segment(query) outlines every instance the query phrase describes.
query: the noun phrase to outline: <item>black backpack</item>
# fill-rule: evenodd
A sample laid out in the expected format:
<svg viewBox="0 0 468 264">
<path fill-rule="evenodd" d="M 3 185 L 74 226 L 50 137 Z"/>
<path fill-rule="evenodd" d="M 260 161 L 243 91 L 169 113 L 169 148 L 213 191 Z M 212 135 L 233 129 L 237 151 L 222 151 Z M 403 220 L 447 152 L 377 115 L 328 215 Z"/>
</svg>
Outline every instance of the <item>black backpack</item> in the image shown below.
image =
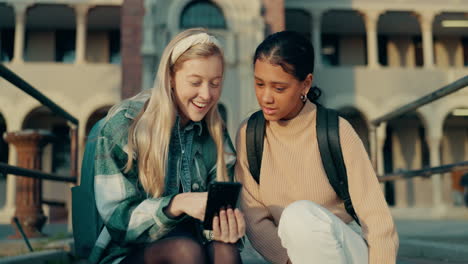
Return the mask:
<svg viewBox="0 0 468 264">
<path fill-rule="evenodd" d="M 339 118 L 338 113 L 334 110 L 326 108 L 315 102 L 317 109 L 316 134 L 323 166 L 327 175 L 329 182 L 340 199 L 344 200 L 345 209 L 354 219 L 359 225 L 360 223 L 353 207 L 348 188 L 347 174 L 340 145 L 339 128 Z M 261 110 L 251 115 L 247 123 L 246 138 L 247 159 L 248 159 L 250 173 L 258 184 L 260 183 L 260 171 L 262 159 L 265 128 L 265 120 Z"/>
</svg>

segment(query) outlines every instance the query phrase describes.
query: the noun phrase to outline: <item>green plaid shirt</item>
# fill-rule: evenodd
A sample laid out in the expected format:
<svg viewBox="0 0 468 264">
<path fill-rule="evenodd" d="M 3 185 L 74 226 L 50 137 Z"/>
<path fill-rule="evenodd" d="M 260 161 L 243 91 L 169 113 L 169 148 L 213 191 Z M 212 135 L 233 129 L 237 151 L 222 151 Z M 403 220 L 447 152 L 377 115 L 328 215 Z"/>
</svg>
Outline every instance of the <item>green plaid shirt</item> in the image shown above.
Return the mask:
<svg viewBox="0 0 468 264">
<path fill-rule="evenodd" d="M 150 198 L 139 183 L 138 176 L 137 161 L 128 173 L 123 172 L 127 159 L 126 149 L 128 140 L 128 130 L 133 120 L 143 107 L 144 101 L 126 101 L 122 102 L 121 110 L 111 117 L 105 120 L 97 141 L 95 161 L 95 196 L 97 208 L 105 225 L 99 236 L 91 253 L 89 259 L 91 263 L 118 263 L 135 247 L 141 247 L 143 243 L 147 243 L 157 240 L 166 234 L 177 225 L 182 223 L 190 216 L 185 216 L 174 219 L 167 216 L 163 210 L 179 191 L 205 192 L 209 183 L 216 179 L 216 147 L 204 122 L 190 124 L 183 129 L 178 130 L 178 119 L 171 136 L 169 161 L 165 184 L 165 192 L 161 198 Z M 229 176 L 232 180 L 235 161 L 235 152 L 229 136 L 225 133 L 225 157 Z M 185 147 L 189 143 L 189 153 L 177 151 Z"/>
</svg>

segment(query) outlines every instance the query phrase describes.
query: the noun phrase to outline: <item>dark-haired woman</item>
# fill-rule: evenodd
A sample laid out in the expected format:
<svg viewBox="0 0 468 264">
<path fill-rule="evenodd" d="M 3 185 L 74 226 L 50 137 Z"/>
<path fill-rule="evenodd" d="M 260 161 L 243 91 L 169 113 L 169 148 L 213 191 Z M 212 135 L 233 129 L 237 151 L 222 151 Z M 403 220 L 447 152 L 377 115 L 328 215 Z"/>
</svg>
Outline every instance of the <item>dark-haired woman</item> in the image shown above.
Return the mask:
<svg viewBox="0 0 468 264">
<path fill-rule="evenodd" d="M 344 119 L 339 119 L 340 141 L 347 173 L 350 196 L 361 227 L 353 219 L 344 208 L 343 201 L 339 198 L 330 184 L 322 164 L 315 130 L 316 120 L 316 104 L 308 100 L 307 95 L 313 82 L 314 52 L 312 44 L 297 33 L 285 31 L 268 36 L 257 48 L 253 60 L 255 76 L 255 88 L 256 96 L 266 122 L 259 185 L 250 174 L 246 151 L 246 121 L 241 125 L 237 137 L 238 161 L 236 165 L 236 176 L 244 185 L 242 200 L 242 207 L 247 221 L 247 234 L 255 249 L 268 260 L 274 263 L 327 263 L 376 264 L 395 263 L 398 246 L 398 239 L 394 223 L 374 171 L 361 141 L 351 125 Z"/>
</svg>

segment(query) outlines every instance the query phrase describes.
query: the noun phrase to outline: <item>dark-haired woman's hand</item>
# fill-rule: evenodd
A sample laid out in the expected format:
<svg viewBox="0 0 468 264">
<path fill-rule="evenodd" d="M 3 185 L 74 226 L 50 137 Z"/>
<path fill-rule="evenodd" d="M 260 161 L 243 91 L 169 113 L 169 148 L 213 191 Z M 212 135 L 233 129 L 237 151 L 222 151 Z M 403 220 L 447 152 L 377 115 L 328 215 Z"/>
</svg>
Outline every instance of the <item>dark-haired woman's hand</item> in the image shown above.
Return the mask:
<svg viewBox="0 0 468 264">
<path fill-rule="evenodd" d="M 170 217 L 175 218 L 185 213 L 186 214 L 192 217 L 203 221 L 205 213 L 208 194 L 207 192 L 189 192 L 183 193 L 177 195 L 173 198 L 171 202 L 166 208 L 165 213 Z"/>
<path fill-rule="evenodd" d="M 233 209 L 229 208 L 220 210 L 219 215 L 213 218 L 213 238 L 214 240 L 226 243 L 236 243 L 239 239 L 245 235 L 245 222 L 243 213 L 238 209 Z"/>
</svg>

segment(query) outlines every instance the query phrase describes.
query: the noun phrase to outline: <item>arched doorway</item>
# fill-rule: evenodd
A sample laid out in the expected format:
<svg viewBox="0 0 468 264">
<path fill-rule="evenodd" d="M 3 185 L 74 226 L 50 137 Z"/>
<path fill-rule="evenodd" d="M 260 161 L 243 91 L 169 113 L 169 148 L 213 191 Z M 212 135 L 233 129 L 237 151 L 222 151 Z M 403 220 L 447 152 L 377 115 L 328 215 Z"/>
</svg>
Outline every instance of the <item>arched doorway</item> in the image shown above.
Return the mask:
<svg viewBox="0 0 468 264">
<path fill-rule="evenodd" d="M 210 1 L 207 0 L 191 1 L 187 6 L 185 6 L 180 17 L 180 28 L 185 29 L 197 27 L 202 27 L 210 29 L 226 29 L 226 22 L 222 11 L 217 5 Z"/>
<path fill-rule="evenodd" d="M 441 158 L 443 164 L 449 164 L 468 160 L 468 107 L 455 109 L 451 113 L 447 115 L 444 121 L 443 130 L 442 149 Z M 456 171 L 444 176 L 444 199 L 455 206 L 464 206 L 465 204 L 463 197 L 463 188 L 460 184 L 461 177 L 468 171 Z"/>
<path fill-rule="evenodd" d="M 66 120 L 52 113 L 48 108 L 41 106 L 31 111 L 26 117 L 23 122 L 22 129 L 43 129 L 51 132 L 54 136 L 53 142 L 44 147 L 42 157 L 42 171 L 56 174 L 64 176 L 70 175 L 70 142 L 69 127 Z M 60 221 L 67 219 L 68 215 L 65 202 L 70 195 L 70 191 L 67 185 L 61 182 L 43 181 L 42 188 L 42 195 L 45 206 L 45 212 L 51 222 Z"/>
<path fill-rule="evenodd" d="M 430 165 L 429 154 L 429 149 L 426 140 L 426 131 L 422 120 L 418 114 L 407 114 L 389 121 L 387 124 L 387 136 L 384 145 L 384 169 L 386 173 L 393 172 L 400 170 L 408 170 L 419 169 Z M 411 207 L 432 207 L 432 183 L 430 179 L 417 177 L 412 179 L 400 180 L 386 183 L 386 197 L 389 204 L 404 208 Z"/>
<path fill-rule="evenodd" d="M 366 117 L 357 109 L 353 107 L 344 107 L 339 110 L 339 114 L 344 118 L 352 125 L 354 129 L 361 139 L 369 155 L 370 146 L 369 143 L 369 131 Z"/>
</svg>

